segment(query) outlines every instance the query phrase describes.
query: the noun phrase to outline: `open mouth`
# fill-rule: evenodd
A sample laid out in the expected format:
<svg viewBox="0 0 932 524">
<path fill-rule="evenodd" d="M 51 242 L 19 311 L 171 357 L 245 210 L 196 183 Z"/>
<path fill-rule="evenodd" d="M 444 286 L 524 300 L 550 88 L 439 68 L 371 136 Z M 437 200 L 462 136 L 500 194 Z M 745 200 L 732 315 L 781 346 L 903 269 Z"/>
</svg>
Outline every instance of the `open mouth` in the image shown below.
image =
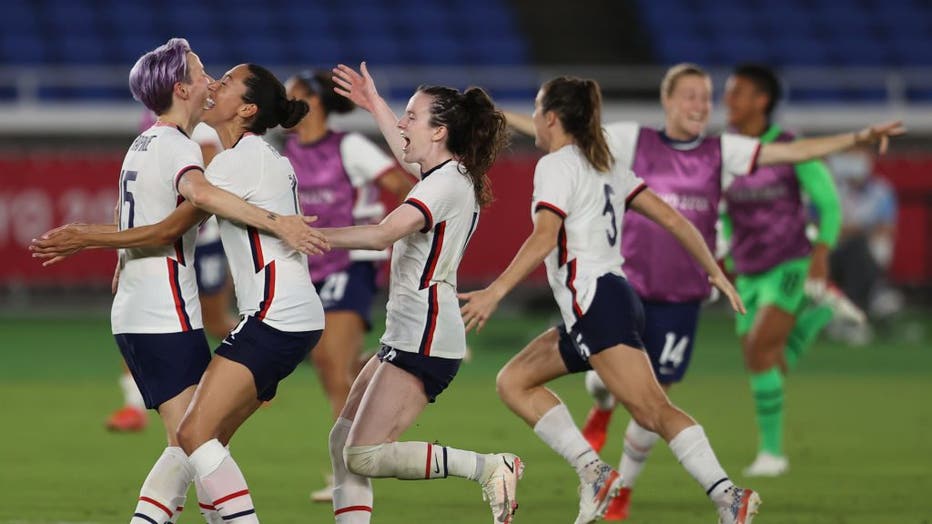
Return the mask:
<svg viewBox="0 0 932 524">
<path fill-rule="evenodd" d="M 205 110 L 209 110 L 213 108 L 215 106 L 215 102 L 212 98 L 212 97 L 208 96 L 205 100 L 204 108 Z"/>
<path fill-rule="evenodd" d="M 401 136 L 403 140 L 403 144 L 402 151 L 406 153 L 410 145 L 410 138 L 408 138 L 402 131 Z"/>
</svg>

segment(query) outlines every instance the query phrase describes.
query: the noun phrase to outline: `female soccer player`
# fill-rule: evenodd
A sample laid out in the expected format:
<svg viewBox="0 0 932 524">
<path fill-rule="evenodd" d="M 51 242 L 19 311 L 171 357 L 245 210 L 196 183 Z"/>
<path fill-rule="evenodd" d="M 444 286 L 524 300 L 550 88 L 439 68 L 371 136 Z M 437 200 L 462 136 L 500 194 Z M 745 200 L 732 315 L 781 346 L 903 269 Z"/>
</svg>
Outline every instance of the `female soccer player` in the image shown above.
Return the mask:
<svg viewBox="0 0 932 524">
<path fill-rule="evenodd" d="M 84 247 L 127 247 L 120 252 L 122 268 L 112 312 L 113 333 L 149 409 L 157 409 L 165 426 L 169 444 L 144 481 L 132 521 L 136 524 L 169 522 L 179 510 L 192 479 L 216 460 L 216 445 L 200 455 L 200 462 L 190 462 L 187 455 L 207 431 L 197 414 L 204 404 L 211 406 L 210 416 L 224 416 L 225 402 L 240 398 L 230 383 L 221 394 L 204 394 L 190 407 L 195 388 L 208 366 L 211 355 L 202 331 L 192 259 L 196 226 L 207 215 L 191 204 L 249 226 L 254 243 L 258 260 L 273 259 L 282 247 L 253 228 L 261 227 L 287 239 L 291 259 L 282 262 L 279 275 L 294 272 L 287 267 L 298 263 L 308 283 L 303 290 L 296 283 L 286 286 L 308 292 L 290 305 L 304 305 L 304 311 L 320 305 L 306 272 L 306 261 L 290 249 L 317 252 L 327 244 L 297 216 L 282 216 L 277 213 L 296 213 L 294 197 L 290 208 L 271 200 L 266 204 L 277 208 L 266 211 L 206 182 L 198 146 L 186 136 L 203 115 L 205 107 L 215 104 L 208 96 L 210 78 L 184 39 L 174 39 L 142 57 L 130 72 L 130 86 L 134 96 L 159 116 L 157 123 L 134 141 L 124 161 L 121 182 L 119 233 L 114 226 L 67 226 L 43 236 L 33 247 L 37 256 L 49 258 L 51 264 Z M 248 497 L 220 504 L 215 478 L 205 474 L 205 482 L 198 486 L 199 499 L 211 522 L 229 515 L 229 506 L 241 505 Z M 270 293 L 258 311 L 268 316 L 290 303 L 281 285 L 276 303 Z M 286 194 L 293 194 L 292 178 L 274 185 L 281 172 L 269 170 L 261 182 Z M 249 324 L 236 331 L 244 335 L 227 352 L 237 358 L 243 345 L 254 339 L 253 326 Z M 224 359 L 214 359 L 210 382 L 215 383 L 233 363 Z M 221 440 L 227 442 L 242 411 L 226 415 Z M 239 293 L 241 300 L 250 300 L 264 289 L 251 281 Z M 252 280 L 268 276 L 268 285 L 274 285 L 276 264 L 274 260 Z M 308 323 L 312 334 L 322 326 L 322 315 Z M 310 342 L 302 335 L 300 357 L 305 357 Z M 243 118 L 252 117 L 257 107 L 250 103 Z M 187 410 L 185 432 L 179 436 L 178 428 Z M 231 467 L 221 459 L 218 468 L 225 474 Z M 270 125 L 268 116 L 255 126 Z M 272 164 L 284 169 L 280 158 Z M 259 102 L 264 107 L 272 102 L 264 99 Z"/>
<path fill-rule="evenodd" d="M 580 504 L 576 524 L 592 523 L 602 517 L 611 499 L 620 491 L 622 479 L 618 472 L 602 461 L 576 427 L 565 405 L 544 384 L 566 374 L 594 368 L 616 399 L 620 399 L 638 423 L 662 435 L 683 467 L 698 481 L 717 508 L 721 524 L 749 524 L 761 501 L 754 491 L 736 487 L 719 464 L 700 424 L 671 403 L 657 382 L 643 349 L 644 310 L 621 270 L 622 219 L 627 209 L 633 209 L 670 232 L 707 274 L 709 281 L 726 295 L 735 309 L 743 313 L 741 302 L 695 227 L 653 192 L 628 169 L 616 164 L 601 127 L 601 93 L 596 81 L 561 76 L 544 84 L 536 97 L 533 119 L 537 146 L 548 152 L 538 163 L 534 174 L 533 213 L 534 229 L 505 271 L 484 290 L 460 295 L 466 302 L 461 311 L 467 328 L 481 329 L 502 298 L 543 261 L 564 323 L 543 333 L 516 355 L 499 373 L 497 384 L 499 395 L 508 407 L 528 423 L 542 440 L 574 466 L 580 479 Z"/>
<path fill-rule="evenodd" d="M 335 92 L 331 71 L 316 70 L 300 72 L 286 82 L 288 97 L 306 101 L 310 108 L 308 115 L 290 133 L 285 143 L 283 153 L 292 162 L 298 178 L 299 198 L 304 215 L 319 217 L 315 227 L 340 227 L 378 223 L 386 212 L 380 200 L 380 190 L 387 190 L 401 202 L 413 186 L 412 178 L 397 166 L 395 161 L 362 134 L 332 131 L 327 121 L 331 114 L 345 114 L 356 108 L 353 102 Z M 388 259 L 388 251 L 334 250 L 322 255 L 308 258 L 310 273 L 323 303 L 327 328 L 311 356 L 318 377 L 330 402 L 334 421 L 342 410 L 354 378 L 359 369 L 365 333 L 371 329 L 371 305 L 377 289 L 376 279 L 380 261 Z M 333 489 L 331 477 L 325 487 L 311 493 L 311 499 L 317 502 L 331 502 Z"/>
<path fill-rule="evenodd" d="M 606 125 L 609 146 L 623 168 L 633 169 L 661 198 L 697 227 L 710 250 L 714 250 L 715 230 L 722 191 L 738 176 L 752 172 L 757 166 L 798 163 L 863 143 L 879 141 L 884 145 L 889 137 L 904 132 L 898 122 L 866 128 L 859 132 L 788 142 L 762 144 L 755 138 L 728 133 L 718 136 L 704 136 L 711 110 L 711 82 L 707 73 L 694 64 L 679 64 L 668 70 L 660 86 L 661 99 L 665 114 L 665 126 L 658 130 L 627 122 Z M 658 380 L 666 390 L 682 379 L 691 359 L 701 302 L 709 296 L 711 289 L 704 270 L 690 258 L 674 237 L 645 217 L 634 215 L 627 220 L 627 233 L 621 246 L 625 262 L 624 270 L 638 296 L 643 300 L 645 315 L 644 344 Z M 631 419 L 627 428 L 620 472 L 624 480 L 624 488 L 607 513 L 607 518 L 617 520 L 625 517 L 631 490 L 658 436 Z M 616 401 L 594 373 L 589 373 L 585 383 L 598 402 L 589 415 L 583 432 L 596 450 L 604 444 L 608 422 Z M 528 135 L 534 131 L 528 118 L 509 114 L 509 121 Z"/>
<path fill-rule="evenodd" d="M 483 90 L 473 87 L 462 93 L 447 87 L 420 87 L 411 98 L 400 120 L 379 95 L 364 62 L 359 73 L 343 64 L 334 69 L 337 92 L 371 113 L 400 164 L 419 173 L 420 179 L 403 204 L 378 224 L 324 230 L 332 247 L 382 250 L 393 245 L 386 329 L 378 356 L 371 359 L 356 378 L 344 407 L 331 432 L 330 447 L 335 483 L 333 498 L 336 521 L 342 524 L 368 523 L 371 517 L 373 496 L 369 478 L 429 479 L 456 476 L 478 481 L 492 509 L 494 523 L 510 523 L 517 504 L 515 488 L 524 468 L 520 458 L 512 454 L 482 454 L 424 442 L 395 442 L 429 403 L 433 401 L 453 380 L 465 351 L 465 335 L 456 294 L 456 270 L 477 224 L 480 208 L 491 200 L 487 171 L 506 142 L 506 121 Z"/>
</svg>

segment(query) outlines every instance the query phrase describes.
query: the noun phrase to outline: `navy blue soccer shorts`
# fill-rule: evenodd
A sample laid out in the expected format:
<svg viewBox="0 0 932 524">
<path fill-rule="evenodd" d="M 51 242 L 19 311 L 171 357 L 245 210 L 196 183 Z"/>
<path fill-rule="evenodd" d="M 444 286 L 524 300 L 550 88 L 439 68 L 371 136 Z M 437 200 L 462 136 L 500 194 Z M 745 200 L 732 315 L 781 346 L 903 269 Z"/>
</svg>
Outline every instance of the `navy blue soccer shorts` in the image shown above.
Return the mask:
<svg viewBox="0 0 932 524">
<path fill-rule="evenodd" d="M 439 357 L 433 357 L 411 352 L 402 351 L 383 344 L 377 356 L 381 362 L 387 362 L 417 377 L 422 383 L 429 402 L 433 403 L 436 399 L 449 385 L 456 375 L 461 363 L 461 359 L 451 359 Z"/>
<path fill-rule="evenodd" d="M 369 261 L 359 261 L 351 263 L 345 270 L 330 274 L 321 282 L 314 282 L 325 312 L 350 311 L 357 313 L 364 321 L 367 331 L 371 330 L 371 306 L 377 290 L 376 280 L 377 276 L 377 266 L 375 262 Z"/>
<path fill-rule="evenodd" d="M 221 241 L 219 240 L 195 246 L 195 266 L 196 276 L 199 293 L 205 295 L 212 295 L 218 293 L 223 289 L 228 277 L 228 264 Z"/>
<path fill-rule="evenodd" d="M 188 331 L 159 334 L 114 334 L 116 342 L 133 377 L 142 395 L 147 409 L 157 409 L 163 403 L 173 398 L 189 387 L 199 382 L 210 361 L 210 349 L 202 329 Z"/>
<path fill-rule="evenodd" d="M 216 350 L 216 354 L 241 364 L 248 368 L 253 376 L 257 393 L 257 399 L 263 401 L 271 400 L 275 396 L 279 382 L 291 374 L 300 363 L 305 360 L 312 349 L 318 342 L 323 332 L 322 330 L 295 332 L 287 332 L 276 329 L 250 315 L 244 319 L 221 343 Z"/>
<path fill-rule="evenodd" d="M 574 373 L 592 369 L 589 360 L 590 356 L 614 346 L 622 344 L 639 349 L 643 349 L 642 335 L 644 328 L 644 310 L 641 302 L 626 279 L 616 274 L 604 274 L 597 280 L 595 296 L 587 311 L 578 319 L 571 329 L 567 330 L 564 323 L 558 326 L 560 354 L 569 372 Z"/>
<path fill-rule="evenodd" d="M 681 381 L 688 368 L 693 350 L 701 304 L 697 301 L 683 303 L 661 302 L 644 302 L 645 320 L 644 341 L 647 352 L 656 377 L 661 384 L 671 384 Z"/>
</svg>

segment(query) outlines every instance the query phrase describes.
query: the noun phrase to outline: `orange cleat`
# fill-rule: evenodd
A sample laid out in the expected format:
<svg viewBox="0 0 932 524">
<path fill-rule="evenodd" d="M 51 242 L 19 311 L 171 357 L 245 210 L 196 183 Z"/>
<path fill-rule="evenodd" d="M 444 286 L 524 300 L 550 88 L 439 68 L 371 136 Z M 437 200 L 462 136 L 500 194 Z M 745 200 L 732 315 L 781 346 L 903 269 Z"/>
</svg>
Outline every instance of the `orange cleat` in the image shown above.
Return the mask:
<svg viewBox="0 0 932 524">
<path fill-rule="evenodd" d="M 107 421 L 106 426 L 108 430 L 116 432 L 136 432 L 144 430 L 147 426 L 148 420 L 146 410 L 132 406 L 124 406 L 112 414 Z"/>
<path fill-rule="evenodd" d="M 627 519 L 631 493 L 631 488 L 622 487 L 617 497 L 612 500 L 609 505 L 603 520 L 610 521 L 621 521 Z"/>
<path fill-rule="evenodd" d="M 613 413 L 612 409 L 606 410 L 602 410 L 597 406 L 593 406 L 588 415 L 582 430 L 582 434 L 596 452 L 600 452 L 607 440 L 607 429 Z"/>
</svg>

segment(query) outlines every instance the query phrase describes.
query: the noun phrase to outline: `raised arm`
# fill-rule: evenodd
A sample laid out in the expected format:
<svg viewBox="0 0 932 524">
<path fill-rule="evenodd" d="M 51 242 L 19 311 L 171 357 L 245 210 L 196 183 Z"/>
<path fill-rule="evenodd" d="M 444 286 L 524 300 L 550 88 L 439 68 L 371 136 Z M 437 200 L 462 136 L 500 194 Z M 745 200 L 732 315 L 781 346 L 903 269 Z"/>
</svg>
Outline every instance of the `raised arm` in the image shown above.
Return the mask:
<svg viewBox="0 0 932 524">
<path fill-rule="evenodd" d="M 366 63 L 362 61 L 359 73 L 347 65 L 340 64 L 333 69 L 334 81 L 337 85 L 334 89 L 337 93 L 351 100 L 359 107 L 371 113 L 388 145 L 398 162 L 407 170 L 419 177 L 420 171 L 418 165 L 404 163 L 403 156 L 404 141 L 397 127 L 398 119 L 388 104 L 378 93 L 374 82 L 368 71 Z"/>
<path fill-rule="evenodd" d="M 509 126 L 521 133 L 533 137 L 535 136 L 535 130 L 532 118 L 529 116 L 509 111 L 503 111 Z"/>
<path fill-rule="evenodd" d="M 70 224 L 52 230 L 33 240 L 29 248 L 35 258 L 45 259 L 43 266 L 52 265 L 77 252 L 85 249 L 106 248 L 130 248 L 153 247 L 170 245 L 186 232 L 209 216 L 209 215 L 185 201 L 163 220 L 156 224 L 131 228 L 119 231 L 115 224 Z"/>
<path fill-rule="evenodd" d="M 386 249 L 399 239 L 422 229 L 425 224 L 425 217 L 418 209 L 411 205 L 404 204 L 399 206 L 387 216 L 378 224 L 338 228 L 320 229 L 326 236 L 332 248 L 379 250 Z"/>
<path fill-rule="evenodd" d="M 710 283 L 720 290 L 729 299 L 734 310 L 741 313 L 745 313 L 745 308 L 737 292 L 722 271 L 698 230 L 686 219 L 651 191 L 647 189 L 638 193 L 630 203 L 631 208 L 663 227 L 677 238 L 680 243 L 703 268 L 708 273 Z"/>
<path fill-rule="evenodd" d="M 466 301 L 461 310 L 467 332 L 475 326 L 479 332 L 497 307 L 502 298 L 538 266 L 557 245 L 558 234 L 563 222 L 562 217 L 547 209 L 541 208 L 535 214 L 534 229 L 518 251 L 509 265 L 502 274 L 485 289 L 477 291 L 458 294 L 459 298 Z"/>
<path fill-rule="evenodd" d="M 762 145 L 757 162 L 760 165 L 787 164 L 795 164 L 821 157 L 860 145 L 879 143 L 879 150 L 881 154 L 886 152 L 890 137 L 899 136 L 907 132 L 901 121 L 894 121 L 867 127 L 857 132 L 802 139 L 791 142 L 775 142 Z"/>
<path fill-rule="evenodd" d="M 210 183 L 200 169 L 193 169 L 183 174 L 178 182 L 178 192 L 196 207 L 212 214 L 237 222 L 258 228 L 273 234 L 283 240 L 293 249 L 308 254 L 319 254 L 329 249 L 325 237 L 318 231 L 307 226 L 307 222 L 312 222 L 316 217 L 306 218 L 296 214 L 283 216 L 254 206 L 234 194 L 219 188 Z"/>
</svg>

